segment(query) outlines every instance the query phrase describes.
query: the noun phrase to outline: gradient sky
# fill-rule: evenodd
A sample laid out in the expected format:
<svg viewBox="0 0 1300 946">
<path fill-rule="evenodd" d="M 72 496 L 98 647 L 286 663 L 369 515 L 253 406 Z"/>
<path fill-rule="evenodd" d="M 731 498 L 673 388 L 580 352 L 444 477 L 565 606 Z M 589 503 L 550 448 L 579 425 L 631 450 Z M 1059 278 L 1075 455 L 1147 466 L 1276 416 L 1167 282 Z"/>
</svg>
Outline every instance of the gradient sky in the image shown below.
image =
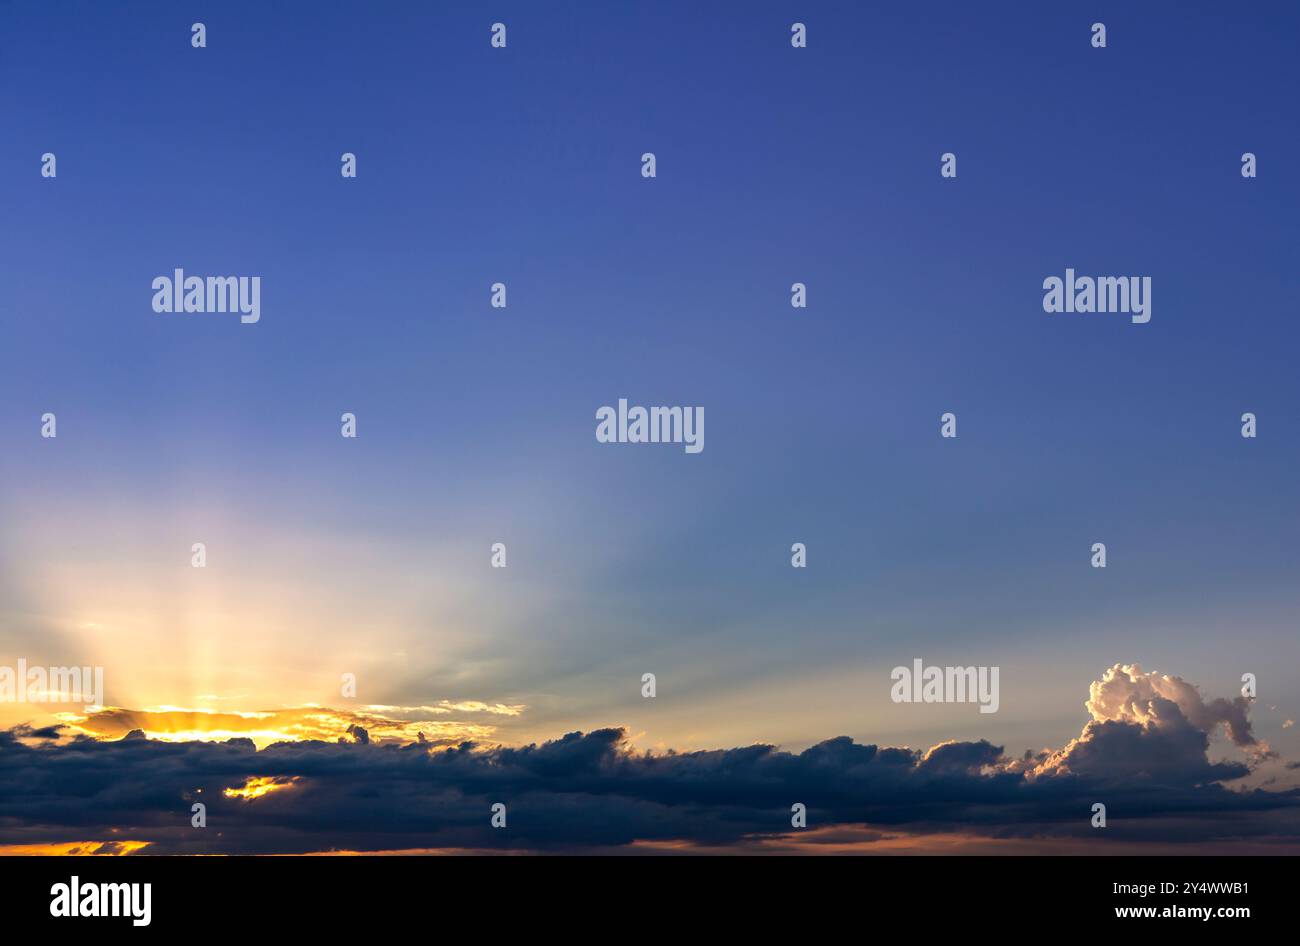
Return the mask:
<svg viewBox="0 0 1300 946">
<path fill-rule="evenodd" d="M 382 18 L 350 5 L 146 3 L 130 17 L 104 3 L 0 4 L 0 658 L 105 666 L 109 705 L 247 710 L 338 704 L 339 674 L 359 674 L 358 705 L 439 706 L 479 701 L 522 711 L 451 713 L 505 743 L 622 725 L 641 747 L 807 746 L 834 735 L 923 747 L 944 738 L 990 739 L 1012 751 L 1061 744 L 1078 733 L 1089 683 L 1114 663 L 1136 661 L 1233 697 L 1245 671 L 1260 676 L 1255 731 L 1286 757 L 1300 756 L 1297 645 L 1297 228 L 1296 7 L 1207 4 L 943 4 L 938 10 L 848 3 L 653 4 L 384 4 Z M 706 408 L 706 450 L 597 444 L 594 411 L 621 398 Z M 1001 710 L 891 704 L 889 669 L 912 661 L 1001 666 Z M 1152 320 L 1043 313 L 1041 281 L 1066 270 L 1153 278 Z M 178 267 L 197 275 L 261 275 L 262 319 L 153 313 L 151 280 Z M 808 22 L 809 49 L 789 47 L 792 21 Z M 508 49 L 488 47 L 492 21 L 508 23 Z M 490 545 L 508 543 L 509 569 L 489 568 Z M 959 438 L 938 437 L 942 412 L 958 413 Z M 1238 436 L 1243 411 L 1259 415 L 1258 440 Z M 509 284 L 508 310 L 488 306 L 493 282 Z M 358 440 L 338 436 L 341 412 L 358 415 Z M 1241 152 L 1259 155 L 1259 179 L 1240 177 Z M 1090 48 L 1089 24 L 1107 23 L 1109 48 Z M 58 414 L 58 440 L 38 437 L 43 412 Z M 942 152 L 957 153 L 958 180 L 939 178 Z M 36 718 L 31 707 L 3 706 L 0 723 Z M 658 179 L 640 178 L 641 152 L 657 153 Z M 208 48 L 189 47 L 191 22 L 207 23 Z M 793 281 L 808 284 L 808 309 L 788 305 Z M 207 543 L 208 568 L 190 568 L 191 543 Z M 358 155 L 358 179 L 339 176 L 343 151 Z M 794 541 L 807 543 L 809 568 L 789 567 Z M 658 699 L 640 698 L 643 672 L 658 674 Z M 1106 571 L 1088 567 L 1095 541 L 1109 548 Z M 58 154 L 57 180 L 38 174 L 45 151 Z"/>
</svg>

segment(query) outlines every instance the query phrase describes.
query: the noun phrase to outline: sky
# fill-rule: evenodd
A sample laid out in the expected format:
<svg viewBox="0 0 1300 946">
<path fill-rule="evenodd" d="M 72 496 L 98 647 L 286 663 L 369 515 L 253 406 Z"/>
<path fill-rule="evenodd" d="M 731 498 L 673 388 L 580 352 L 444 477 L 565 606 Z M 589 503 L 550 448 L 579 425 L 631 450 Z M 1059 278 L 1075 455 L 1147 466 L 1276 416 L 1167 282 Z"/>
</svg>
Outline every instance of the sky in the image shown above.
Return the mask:
<svg viewBox="0 0 1300 946">
<path fill-rule="evenodd" d="M 379 771 L 418 767 L 387 801 L 416 804 L 427 766 L 469 781 L 499 753 L 520 773 L 515 789 L 556 799 L 528 838 L 473 831 L 368 833 L 368 807 L 286 834 L 247 812 L 246 850 L 736 845 L 817 768 L 882 791 L 870 767 L 902 749 L 898 809 L 865 811 L 858 795 L 821 797 L 837 845 L 895 844 L 893 832 L 988 839 L 970 800 L 1008 790 L 1049 826 L 1092 798 L 1092 778 L 1119 785 L 1132 746 L 1173 739 L 1170 772 L 1142 774 L 1194 808 L 1245 807 L 1260 824 L 1239 836 L 1156 817 L 1123 843 L 1240 844 L 1295 832 L 1299 703 L 1296 323 L 1295 8 L 1194 3 L 944 3 L 932 8 L 831 3 L 258 4 L 0 5 L 0 662 L 104 667 L 104 708 L 0 703 L 0 775 L 18 795 L 61 759 L 109 772 L 108 795 L 173 774 L 178 795 L 261 777 L 300 778 L 231 812 L 320 791 L 339 806 L 352 784 L 319 771 L 362 756 Z M 706 448 L 598 443 L 595 410 L 619 402 L 704 407 Z M 154 312 L 152 280 L 179 267 L 189 274 L 261 276 L 261 318 Z M 929 665 L 1000 667 L 1000 708 L 892 702 L 890 671 L 919 657 Z M 1151 277 L 1151 319 L 1043 311 L 1043 279 L 1077 273 Z M 791 781 L 780 799 L 743 795 L 744 817 L 717 814 L 715 797 L 675 797 L 667 752 L 737 778 L 726 751 Z M 0 845 L 104 843 L 121 818 L 84 828 L 18 801 L 0 813 Z M 624 806 L 593 819 L 618 830 L 590 837 L 561 813 L 593 785 L 547 767 L 546 752 L 619 781 L 596 792 Z M 208 838 L 151 832 L 173 803 L 154 798 L 123 814 L 155 850 L 204 850 Z M 1236 700 L 1246 672 L 1260 687 L 1234 739 L 1215 700 Z M 902 803 L 925 783 L 959 809 L 922 819 Z M 1133 686 L 1136 702 L 1101 707 L 1090 687 Z M 932 746 L 967 746 L 959 775 Z M 807 24 L 808 48 L 791 47 L 791 23 Z M 507 48 L 490 46 L 491 23 L 507 24 Z M 357 438 L 340 437 L 341 413 L 356 414 Z M 940 437 L 942 413 L 957 415 L 958 437 Z M 792 283 L 807 284 L 807 308 L 790 306 Z M 490 306 L 494 282 L 508 285 L 507 308 Z M 356 154 L 357 178 L 340 176 L 342 153 Z M 1106 23 L 1107 47 L 1091 46 L 1091 23 Z M 1258 417 L 1258 437 L 1241 437 L 1242 413 Z M 1107 568 L 1090 567 L 1094 542 L 1106 543 Z M 806 544 L 807 568 L 791 568 L 793 542 Z M 940 177 L 943 153 L 956 154 L 957 178 Z M 207 25 L 207 47 L 190 46 L 193 22 Z M 57 438 L 40 437 L 44 413 L 57 415 Z M 508 547 L 508 568 L 490 567 L 496 542 Z"/>
</svg>

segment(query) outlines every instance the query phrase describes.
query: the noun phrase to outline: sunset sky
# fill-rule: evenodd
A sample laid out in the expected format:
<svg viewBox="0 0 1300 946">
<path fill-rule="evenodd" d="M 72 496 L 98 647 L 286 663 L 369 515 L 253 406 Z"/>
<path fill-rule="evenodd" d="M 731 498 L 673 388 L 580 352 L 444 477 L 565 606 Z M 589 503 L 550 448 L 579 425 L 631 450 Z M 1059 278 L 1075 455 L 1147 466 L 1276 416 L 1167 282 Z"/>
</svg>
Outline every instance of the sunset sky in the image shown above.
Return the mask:
<svg viewBox="0 0 1300 946">
<path fill-rule="evenodd" d="M 0 704 L 0 850 L 310 853 L 337 850 L 1090 850 L 1089 806 L 1108 802 L 1112 849 L 1300 850 L 1300 582 L 1300 376 L 1297 372 L 1296 8 L 1225 10 L 1214 4 L 943 4 L 941 13 L 847 3 L 653 4 L 386 5 L 380 17 L 344 5 L 147 3 L 129 17 L 107 4 L 0 4 L 0 665 L 103 666 L 106 706 Z M 706 408 L 706 449 L 597 444 L 595 410 L 619 400 Z M 1065 271 L 1152 276 L 1152 320 L 1043 313 L 1041 284 Z M 150 281 L 180 267 L 196 275 L 261 275 L 261 320 L 152 312 Z M 1001 705 L 892 703 L 889 671 L 912 662 L 1000 667 Z M 510 836 L 487 827 L 489 802 L 511 802 Z M 790 836 L 789 806 L 809 804 L 809 833 Z M 191 829 L 190 803 L 208 798 L 211 828 Z M 1244 672 L 1259 677 L 1258 699 L 1237 702 Z M 957 153 L 958 179 L 939 178 L 939 154 Z M 509 25 L 507 49 L 488 46 L 494 20 Z M 808 23 L 808 49 L 790 48 L 793 21 Z M 959 415 L 959 437 L 939 438 L 943 412 Z M 1240 177 L 1242 152 L 1259 155 L 1258 179 Z M 789 306 L 794 281 L 808 284 L 808 309 Z M 1107 543 L 1107 569 L 1088 566 L 1092 543 Z M 357 154 L 357 179 L 340 178 L 341 153 Z M 495 281 L 508 283 L 508 308 L 489 307 Z M 339 437 L 342 412 L 357 415 L 358 438 Z M 1259 416 L 1258 438 L 1239 436 L 1244 411 Z M 807 544 L 808 568 L 791 568 L 791 543 Z M 508 545 L 508 568 L 489 567 L 494 542 Z M 1109 28 L 1106 50 L 1088 44 L 1096 20 Z M 58 438 L 40 438 L 43 413 L 57 414 Z M 194 21 L 207 24 L 208 48 L 190 47 Z M 640 177 L 644 151 L 657 153 L 658 177 Z M 57 154 L 57 178 L 40 177 L 44 152 Z"/>
</svg>

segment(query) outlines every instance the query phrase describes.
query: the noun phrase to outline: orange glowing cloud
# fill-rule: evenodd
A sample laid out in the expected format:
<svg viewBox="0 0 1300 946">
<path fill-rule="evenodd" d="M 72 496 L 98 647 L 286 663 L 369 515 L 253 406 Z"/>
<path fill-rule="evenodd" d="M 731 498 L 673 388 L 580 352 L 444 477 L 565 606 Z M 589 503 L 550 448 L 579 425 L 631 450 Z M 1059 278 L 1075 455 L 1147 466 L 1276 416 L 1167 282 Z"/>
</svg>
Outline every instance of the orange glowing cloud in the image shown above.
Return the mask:
<svg viewBox="0 0 1300 946">
<path fill-rule="evenodd" d="M 236 738 L 250 738 L 259 749 L 277 742 L 363 740 L 380 744 L 422 742 L 434 745 L 450 745 L 467 741 L 492 742 L 498 730 L 491 719 L 518 715 L 525 707 L 474 702 L 415 707 L 369 706 L 357 711 L 310 705 L 248 712 L 218 711 L 169 706 L 138 710 L 110 706 L 81 713 L 67 712 L 54 715 L 71 733 L 103 740 L 119 740 L 135 730 L 143 733 L 147 738 L 164 741 L 223 741 Z M 478 715 L 483 721 L 464 718 Z"/>
<path fill-rule="evenodd" d="M 278 776 L 274 777 L 249 777 L 241 787 L 227 787 L 222 793 L 228 798 L 242 798 L 249 801 L 262 797 L 273 792 L 291 788 L 301 780 L 298 776 L 286 777 Z"/>
</svg>

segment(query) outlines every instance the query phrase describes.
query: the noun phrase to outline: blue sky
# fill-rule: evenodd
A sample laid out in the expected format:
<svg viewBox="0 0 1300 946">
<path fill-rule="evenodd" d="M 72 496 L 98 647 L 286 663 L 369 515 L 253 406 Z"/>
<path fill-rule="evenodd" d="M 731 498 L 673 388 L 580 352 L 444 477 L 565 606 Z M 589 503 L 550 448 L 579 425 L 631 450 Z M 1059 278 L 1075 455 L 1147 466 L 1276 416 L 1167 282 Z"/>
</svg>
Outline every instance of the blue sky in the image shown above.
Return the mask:
<svg viewBox="0 0 1300 946">
<path fill-rule="evenodd" d="M 408 705 L 471 699 L 528 705 L 520 735 L 625 724 L 648 745 L 727 746 L 765 739 L 800 748 L 832 734 L 906 742 L 985 736 L 1012 749 L 1060 743 L 1077 732 L 1088 684 L 1112 663 L 1137 661 L 1233 696 L 1244 671 L 1261 675 L 1260 734 L 1294 752 L 1297 593 L 1296 236 L 1295 8 L 1185 4 L 945 4 L 928 11 L 847 4 L 654 4 L 382 5 L 383 17 L 346 5 L 158 3 L 127 19 L 103 4 L 1 5 L 0 279 L 0 566 L 0 650 L 107 662 L 114 703 L 193 705 L 203 693 L 252 703 L 327 701 L 340 672 L 359 670 L 368 703 Z M 1002 712 L 890 704 L 888 669 L 913 659 L 1002 666 Z M 594 411 L 623 397 L 639 403 L 704 406 L 706 450 L 596 444 Z M 192 274 L 262 276 L 262 321 L 153 313 L 151 280 L 179 266 Z M 1152 277 L 1153 319 L 1043 313 L 1041 281 L 1065 271 Z M 638 693 L 641 673 L 657 672 L 661 695 L 650 705 Z M 59 415 L 57 442 L 37 437 L 42 412 Z M 209 543 L 209 569 L 188 568 L 193 541 Z M 358 440 L 337 436 L 341 411 L 357 413 Z M 508 543 L 509 569 L 487 568 L 494 541 Z M 808 23 L 809 48 L 790 48 L 789 23 Z M 958 414 L 959 438 L 939 439 L 942 412 Z M 1258 439 L 1238 436 L 1243 411 L 1259 415 Z M 1087 566 L 1094 541 L 1110 549 L 1105 572 Z M 489 48 L 492 21 L 508 24 L 508 48 Z M 809 568 L 789 568 L 793 541 L 808 544 Z M 508 283 L 508 309 L 487 304 L 494 281 Z M 1258 154 L 1258 179 L 1240 177 L 1241 152 Z M 793 281 L 808 284 L 808 309 L 788 305 Z M 1090 48 L 1091 22 L 1107 23 L 1108 48 Z M 939 178 L 944 151 L 958 155 L 958 179 Z M 357 180 L 338 174 L 343 151 L 358 155 Z M 658 178 L 641 179 L 642 152 L 656 152 Z M 45 151 L 58 154 L 57 180 L 38 174 Z M 207 24 L 208 48 L 190 48 L 193 21 Z"/>
</svg>

